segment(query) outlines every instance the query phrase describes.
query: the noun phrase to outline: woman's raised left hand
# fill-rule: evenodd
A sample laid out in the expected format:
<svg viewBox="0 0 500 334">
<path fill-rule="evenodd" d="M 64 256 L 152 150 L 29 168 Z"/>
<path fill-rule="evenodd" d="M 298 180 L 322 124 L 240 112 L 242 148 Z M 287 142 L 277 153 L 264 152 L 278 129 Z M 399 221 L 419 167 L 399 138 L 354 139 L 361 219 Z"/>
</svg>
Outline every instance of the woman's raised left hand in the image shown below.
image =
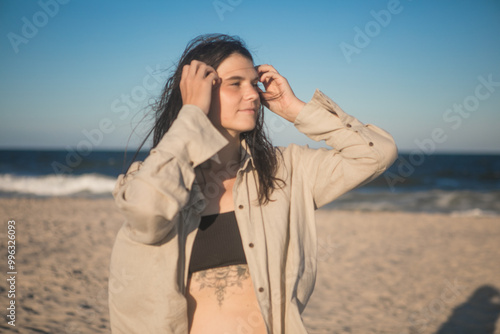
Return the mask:
<svg viewBox="0 0 500 334">
<path fill-rule="evenodd" d="M 277 70 L 272 65 L 265 65 L 255 66 L 259 76 L 259 81 L 263 83 L 265 89 L 265 93 L 262 89 L 258 88 L 262 99 L 261 100 L 262 104 L 275 113 L 291 122 L 294 122 L 297 115 L 305 104 L 305 103 L 296 97 L 286 78 L 279 74 Z"/>
</svg>

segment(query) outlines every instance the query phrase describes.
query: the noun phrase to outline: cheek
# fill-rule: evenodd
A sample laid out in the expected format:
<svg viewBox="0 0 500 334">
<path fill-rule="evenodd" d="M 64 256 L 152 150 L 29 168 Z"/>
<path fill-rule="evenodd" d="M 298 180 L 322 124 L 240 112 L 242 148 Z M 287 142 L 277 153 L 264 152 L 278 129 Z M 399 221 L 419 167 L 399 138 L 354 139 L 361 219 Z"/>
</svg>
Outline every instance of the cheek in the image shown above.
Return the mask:
<svg viewBox="0 0 500 334">
<path fill-rule="evenodd" d="M 221 105 L 229 105 L 234 104 L 234 103 L 237 99 L 237 94 L 229 88 L 221 88 L 219 92 L 220 99 L 221 103 Z"/>
<path fill-rule="evenodd" d="M 225 120 L 229 120 L 233 118 L 235 113 L 238 108 L 240 99 L 237 93 L 229 87 L 220 87 L 217 89 L 212 91 L 211 109 L 209 114 L 209 118 L 216 124 L 224 123 Z"/>
<path fill-rule="evenodd" d="M 237 95 L 229 90 L 225 90 L 221 89 L 220 94 L 220 104 L 221 116 L 222 118 L 230 116 L 230 114 L 231 114 L 237 111 L 239 101 Z"/>
</svg>

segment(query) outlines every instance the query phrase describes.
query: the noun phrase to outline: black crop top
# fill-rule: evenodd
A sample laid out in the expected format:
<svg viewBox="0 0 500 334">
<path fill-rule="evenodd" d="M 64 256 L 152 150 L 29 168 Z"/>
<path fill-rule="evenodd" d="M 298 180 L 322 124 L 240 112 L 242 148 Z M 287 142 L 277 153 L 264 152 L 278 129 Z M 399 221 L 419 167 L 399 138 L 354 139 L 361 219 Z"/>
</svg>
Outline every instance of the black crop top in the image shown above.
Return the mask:
<svg viewBox="0 0 500 334">
<path fill-rule="evenodd" d="M 202 217 L 197 234 L 195 238 L 192 250 L 189 267 L 189 276 L 194 272 L 212 268 L 238 264 L 245 264 L 247 263 L 237 222 L 234 211 L 225 213 L 217 214 Z"/>
</svg>

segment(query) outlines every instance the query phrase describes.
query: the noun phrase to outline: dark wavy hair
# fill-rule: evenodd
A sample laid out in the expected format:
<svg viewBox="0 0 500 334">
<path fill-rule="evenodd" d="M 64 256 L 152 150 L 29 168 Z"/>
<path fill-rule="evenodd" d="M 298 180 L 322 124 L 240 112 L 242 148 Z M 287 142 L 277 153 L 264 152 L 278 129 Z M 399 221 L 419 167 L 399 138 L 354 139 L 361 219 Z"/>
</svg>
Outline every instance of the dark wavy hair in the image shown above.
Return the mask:
<svg viewBox="0 0 500 334">
<path fill-rule="evenodd" d="M 180 83 L 183 66 L 189 64 L 194 60 L 202 61 L 216 70 L 225 59 L 234 54 L 239 54 L 249 59 L 253 64 L 253 57 L 240 37 L 221 34 L 205 34 L 197 37 L 190 41 L 180 59 L 166 83 L 160 98 L 152 107 L 155 114 L 155 122 L 152 128 L 148 133 L 141 146 L 145 143 L 148 137 L 153 133 L 153 147 L 157 146 L 163 136 L 167 132 L 178 115 L 183 105 L 180 88 Z M 255 167 L 257 171 L 259 183 L 259 204 L 265 204 L 271 200 L 270 197 L 274 189 L 278 188 L 278 182 L 284 181 L 275 177 L 278 163 L 277 152 L 266 135 L 264 129 L 264 109 L 262 102 L 257 117 L 255 129 L 240 134 L 240 139 L 245 139 L 252 155 Z"/>
</svg>

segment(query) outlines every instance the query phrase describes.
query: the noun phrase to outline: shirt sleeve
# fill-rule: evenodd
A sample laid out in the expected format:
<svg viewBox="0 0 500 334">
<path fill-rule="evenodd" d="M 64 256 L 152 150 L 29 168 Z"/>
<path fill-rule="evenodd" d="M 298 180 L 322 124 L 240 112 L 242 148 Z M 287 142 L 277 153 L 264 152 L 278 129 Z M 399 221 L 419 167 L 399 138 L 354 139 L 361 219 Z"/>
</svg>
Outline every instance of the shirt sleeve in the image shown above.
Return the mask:
<svg viewBox="0 0 500 334">
<path fill-rule="evenodd" d="M 316 209 L 332 201 L 344 193 L 370 181 L 374 179 L 390 167 L 397 157 L 397 150 L 394 140 L 390 134 L 376 126 L 362 123 L 354 117 L 346 113 L 334 102 L 320 91 L 316 90 L 314 95 L 310 102 L 305 105 L 298 115 L 294 123 L 297 129 L 315 141 L 324 141 L 332 149 L 311 149 L 307 147 L 295 147 L 298 151 L 295 155 L 298 159 L 294 160 L 303 168 L 303 172 L 313 197 Z"/>
<path fill-rule="evenodd" d="M 117 206 L 125 215 L 127 219 L 125 224 L 129 237 L 135 241 L 148 244 L 156 243 L 165 238 L 172 229 L 173 221 L 179 212 L 188 202 L 191 188 L 195 178 L 194 168 L 214 155 L 228 143 L 222 135 L 213 125 L 201 109 L 193 105 L 184 105 L 170 128 L 157 145 L 143 162 L 134 162 L 125 175 L 121 174 L 118 178 L 113 193 Z"/>
</svg>

